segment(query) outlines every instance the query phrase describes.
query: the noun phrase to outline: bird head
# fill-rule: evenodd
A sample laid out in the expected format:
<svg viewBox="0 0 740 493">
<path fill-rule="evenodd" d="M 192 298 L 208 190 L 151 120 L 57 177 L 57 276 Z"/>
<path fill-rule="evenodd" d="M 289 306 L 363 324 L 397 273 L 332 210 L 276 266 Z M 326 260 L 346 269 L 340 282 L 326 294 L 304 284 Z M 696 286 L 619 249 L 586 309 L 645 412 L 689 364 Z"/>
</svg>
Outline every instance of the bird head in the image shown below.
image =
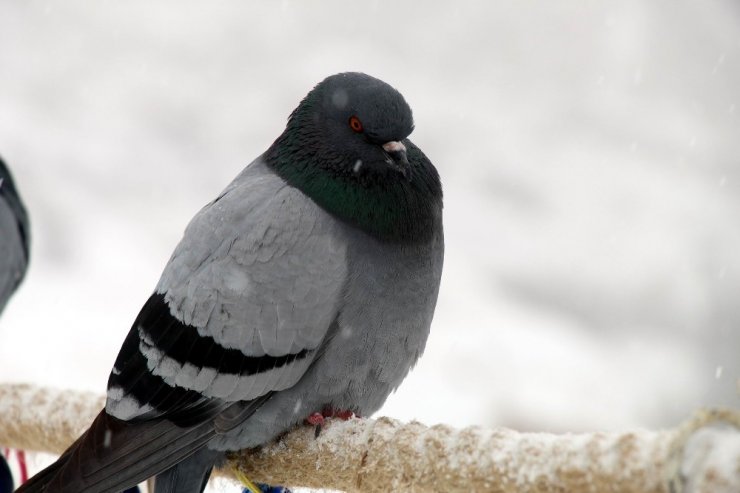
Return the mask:
<svg viewBox="0 0 740 493">
<path fill-rule="evenodd" d="M 427 157 L 408 138 L 414 127 L 411 109 L 401 94 L 387 83 L 362 73 L 340 73 L 327 78 L 315 86 L 292 113 L 285 130 L 263 156 L 267 164 L 290 185 L 296 187 L 324 209 L 377 238 L 398 242 L 424 242 L 434 237 L 441 227 L 442 190 L 437 171 Z"/>
<path fill-rule="evenodd" d="M 362 177 L 377 175 L 410 178 L 407 148 L 404 142 L 414 128 L 412 111 L 402 95 L 395 89 L 383 81 L 362 73 L 341 73 L 328 77 L 318 84 L 304 99 L 291 116 L 287 130 L 306 135 L 308 147 L 325 155 L 322 162 L 329 163 L 338 171 Z"/>
</svg>

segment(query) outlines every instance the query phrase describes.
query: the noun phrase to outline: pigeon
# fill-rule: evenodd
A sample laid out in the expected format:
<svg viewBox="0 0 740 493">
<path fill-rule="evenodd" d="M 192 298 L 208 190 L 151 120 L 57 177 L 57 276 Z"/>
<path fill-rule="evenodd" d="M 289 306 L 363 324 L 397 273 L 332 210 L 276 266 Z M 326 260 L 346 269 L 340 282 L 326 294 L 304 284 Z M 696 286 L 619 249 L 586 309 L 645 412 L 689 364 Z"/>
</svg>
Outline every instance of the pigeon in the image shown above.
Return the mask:
<svg viewBox="0 0 740 493">
<path fill-rule="evenodd" d="M 443 263 L 442 192 L 439 176 L 431 161 L 408 138 L 414 127 L 411 109 L 401 94 L 385 82 L 360 72 L 331 75 L 313 88 L 290 115 L 285 130 L 265 152 L 240 172 L 218 197 L 195 214 L 165 268 L 155 289 L 137 316 L 110 373 L 105 407 L 87 430 L 59 459 L 20 488 L 18 492 L 98 493 L 119 491 L 155 475 L 155 492 L 202 493 L 214 466 L 223 466 L 227 452 L 263 445 L 310 418 L 373 414 L 399 385 L 424 351 L 438 295 Z"/>
<path fill-rule="evenodd" d="M 30 234 L 28 215 L 15 186 L 13 179 L 5 163 L 0 158 L 0 313 L 2 312 L 9 299 L 18 287 L 23 279 L 28 265 L 29 253 Z"/>
<path fill-rule="evenodd" d="M 29 259 L 29 225 L 27 213 L 18 193 L 11 175 L 4 161 L 0 157 L 0 314 L 3 311 L 9 299 L 16 290 L 25 276 Z M 4 457 L 0 454 L 0 493 L 10 493 L 13 489 L 13 478 L 8 465 Z"/>
</svg>

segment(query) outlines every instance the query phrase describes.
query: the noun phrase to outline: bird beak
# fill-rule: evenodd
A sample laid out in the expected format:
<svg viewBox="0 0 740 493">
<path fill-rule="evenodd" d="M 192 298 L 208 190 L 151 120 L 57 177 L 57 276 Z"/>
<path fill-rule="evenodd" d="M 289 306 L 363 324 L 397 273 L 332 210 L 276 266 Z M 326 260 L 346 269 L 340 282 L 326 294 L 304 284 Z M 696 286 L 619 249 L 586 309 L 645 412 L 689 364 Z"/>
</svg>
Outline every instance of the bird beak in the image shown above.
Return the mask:
<svg viewBox="0 0 740 493">
<path fill-rule="evenodd" d="M 402 175 L 407 176 L 409 162 L 407 158 L 407 151 L 405 146 L 400 141 L 391 141 L 382 145 L 383 150 L 389 155 L 392 160 L 392 164 L 395 164 L 395 167 Z"/>
</svg>

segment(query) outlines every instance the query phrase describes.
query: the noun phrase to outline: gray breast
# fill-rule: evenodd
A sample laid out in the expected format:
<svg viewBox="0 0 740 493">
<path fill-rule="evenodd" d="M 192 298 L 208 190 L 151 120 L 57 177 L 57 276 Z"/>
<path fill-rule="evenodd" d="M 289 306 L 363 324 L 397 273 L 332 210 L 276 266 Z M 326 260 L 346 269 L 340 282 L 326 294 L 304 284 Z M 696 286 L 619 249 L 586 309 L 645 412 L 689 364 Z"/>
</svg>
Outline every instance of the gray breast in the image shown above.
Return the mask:
<svg viewBox="0 0 740 493">
<path fill-rule="evenodd" d="M 419 246 L 405 246 L 382 244 L 357 231 L 349 231 L 350 241 L 349 256 L 351 273 L 344 303 L 338 317 L 338 327 L 329 344 L 326 356 L 317 370 L 317 379 L 321 384 L 320 393 L 340 409 L 349 408 L 363 415 L 371 414 L 381 406 L 389 394 L 398 386 L 424 350 L 437 298 L 442 267 L 443 248 L 441 235 L 428 244 Z"/>
<path fill-rule="evenodd" d="M 427 245 L 402 247 L 380 243 L 361 232 L 345 227 L 343 233 L 346 239 L 350 274 L 344 293 L 344 300 L 340 305 L 336 322 L 328 335 L 322 354 L 294 387 L 277 393 L 239 429 L 210 443 L 211 448 L 226 450 L 256 446 L 275 437 L 313 413 L 328 405 L 341 410 L 351 410 L 363 416 L 371 414 L 383 404 L 387 397 L 401 382 L 423 351 L 428 336 L 438 292 L 443 260 L 443 239 L 441 233 Z"/>
</svg>

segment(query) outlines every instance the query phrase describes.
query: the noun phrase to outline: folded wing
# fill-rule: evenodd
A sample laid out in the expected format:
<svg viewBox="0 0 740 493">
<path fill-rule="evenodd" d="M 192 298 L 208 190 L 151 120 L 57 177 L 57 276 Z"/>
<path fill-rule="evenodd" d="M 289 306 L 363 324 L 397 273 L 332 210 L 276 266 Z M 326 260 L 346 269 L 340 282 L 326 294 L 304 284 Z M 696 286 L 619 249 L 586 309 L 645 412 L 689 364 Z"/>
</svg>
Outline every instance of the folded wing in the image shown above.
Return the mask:
<svg viewBox="0 0 740 493">
<path fill-rule="evenodd" d="M 336 231 L 337 224 L 313 202 L 283 182 L 258 161 L 249 166 L 220 197 L 195 215 L 164 271 L 154 294 L 148 299 L 127 336 L 110 376 L 106 407 L 86 433 L 59 460 L 22 491 L 116 492 L 168 468 L 193 454 L 215 436 L 240 424 L 274 393 L 296 384 L 315 358 L 336 318 L 347 274 L 345 247 Z"/>
</svg>

